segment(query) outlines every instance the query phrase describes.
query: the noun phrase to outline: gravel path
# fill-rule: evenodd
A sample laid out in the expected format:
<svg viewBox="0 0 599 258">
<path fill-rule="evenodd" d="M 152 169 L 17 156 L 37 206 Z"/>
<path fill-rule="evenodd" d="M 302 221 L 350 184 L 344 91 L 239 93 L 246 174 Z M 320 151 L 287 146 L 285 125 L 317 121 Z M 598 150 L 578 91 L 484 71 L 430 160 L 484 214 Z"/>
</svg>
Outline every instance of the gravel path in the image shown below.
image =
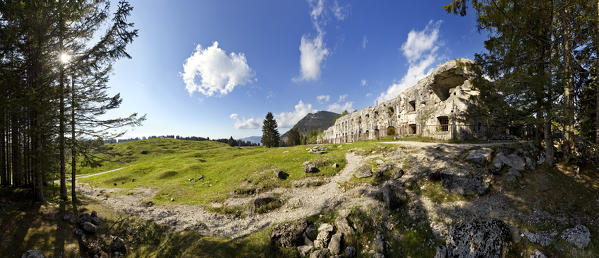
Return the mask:
<svg viewBox="0 0 599 258">
<path fill-rule="evenodd" d="M 94 188 L 87 184 L 80 184 L 79 191 L 89 197 L 104 202 L 116 210 L 125 212 L 145 219 L 172 226 L 177 230 L 190 229 L 197 230 L 206 235 L 224 237 L 237 238 L 257 231 L 271 224 L 291 220 L 295 220 L 317 214 L 328 209 L 337 209 L 346 207 L 365 206 L 377 203 L 370 197 L 356 197 L 355 191 L 343 192 L 337 184 L 350 180 L 353 174 L 362 163 L 364 158 L 348 152 L 346 156 L 346 166 L 326 184 L 316 187 L 304 187 L 285 189 L 275 189 L 274 192 L 282 192 L 282 199 L 286 199 L 285 204 L 280 208 L 265 214 L 252 214 L 241 218 L 237 217 L 210 212 L 199 206 L 191 205 L 171 205 L 146 207 L 145 200 L 151 199 L 157 191 L 156 189 L 137 189 L 125 195 L 121 194 L 110 194 L 120 191 L 120 189 L 110 188 Z"/>
</svg>

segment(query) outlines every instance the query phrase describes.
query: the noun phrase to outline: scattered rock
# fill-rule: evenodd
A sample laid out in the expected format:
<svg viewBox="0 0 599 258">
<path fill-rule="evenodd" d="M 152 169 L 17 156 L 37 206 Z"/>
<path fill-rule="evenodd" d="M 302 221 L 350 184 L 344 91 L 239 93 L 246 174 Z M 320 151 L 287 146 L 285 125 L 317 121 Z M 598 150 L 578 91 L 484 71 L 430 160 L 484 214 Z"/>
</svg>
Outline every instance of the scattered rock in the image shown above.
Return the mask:
<svg viewBox="0 0 599 258">
<path fill-rule="evenodd" d="M 111 254 L 112 253 L 116 253 L 125 254 L 126 252 L 126 248 L 124 240 L 122 238 L 113 236 L 111 239 L 109 246 Z"/>
<path fill-rule="evenodd" d="M 330 239 L 331 233 L 332 233 L 334 229 L 333 225 L 326 223 L 322 223 L 318 229 L 318 234 L 315 241 L 314 242 L 314 247 L 317 248 L 326 248 Z"/>
<path fill-rule="evenodd" d="M 384 253 L 385 249 L 385 246 L 383 234 L 381 232 L 377 232 L 377 233 L 373 241 L 373 248 L 376 253 Z"/>
<path fill-rule="evenodd" d="M 311 242 L 316 239 L 317 235 L 318 235 L 318 231 L 315 224 L 311 223 L 309 223 L 304 232 L 304 236 Z"/>
<path fill-rule="evenodd" d="M 531 253 L 530 258 L 547 258 L 547 256 L 542 253 L 542 252 L 537 249 L 536 249 Z"/>
<path fill-rule="evenodd" d="M 554 238 L 558 233 L 556 232 L 542 232 L 534 233 L 527 230 L 526 230 L 524 231 L 523 231 L 522 235 L 527 238 L 530 242 L 537 243 L 544 247 L 548 246 L 553 240 Z"/>
<path fill-rule="evenodd" d="M 204 175 L 201 175 L 201 176 L 196 179 L 198 180 L 203 180 L 204 179 Z"/>
<path fill-rule="evenodd" d="M 583 225 L 578 225 L 574 227 L 567 229 L 563 232 L 561 236 L 563 239 L 579 248 L 583 249 L 587 247 L 590 241 L 590 233 L 587 227 Z"/>
<path fill-rule="evenodd" d="M 466 156 L 465 160 L 476 164 L 482 166 L 486 166 L 489 161 L 490 163 L 493 150 L 489 148 L 481 148 L 472 151 Z"/>
<path fill-rule="evenodd" d="M 297 249 L 301 256 L 303 257 L 307 256 L 310 252 L 311 250 L 312 252 L 313 246 L 311 245 L 301 245 L 303 246 L 298 246 Z"/>
<path fill-rule="evenodd" d="M 384 254 L 380 253 L 376 253 L 371 257 L 376 258 L 384 258 L 385 257 Z"/>
<path fill-rule="evenodd" d="M 82 224 L 82 228 L 86 233 L 93 234 L 97 232 L 97 226 L 92 223 L 88 221 L 87 221 Z"/>
<path fill-rule="evenodd" d="M 283 180 L 287 179 L 289 176 L 289 174 L 281 170 L 275 170 L 275 172 L 274 172 L 276 177 Z"/>
<path fill-rule="evenodd" d="M 44 258 L 43 252 L 39 250 L 29 250 L 22 254 L 21 258 Z"/>
<path fill-rule="evenodd" d="M 446 240 L 447 253 L 449 257 L 502 257 L 511 239 L 510 229 L 505 223 L 497 219 L 489 219 L 487 220 L 477 219 L 458 223 L 451 227 Z"/>
<path fill-rule="evenodd" d="M 328 249 L 330 250 L 331 254 L 336 255 L 341 253 L 342 243 L 342 237 L 343 235 L 341 233 L 337 232 L 332 236 L 330 241 L 328 245 Z"/>
<path fill-rule="evenodd" d="M 344 257 L 355 257 L 356 255 L 356 250 L 355 248 L 351 246 L 347 246 L 345 249 L 344 253 Z"/>
<path fill-rule="evenodd" d="M 402 177 L 405 173 L 403 169 L 397 168 L 395 168 L 392 174 L 391 178 L 394 179 L 398 179 Z"/>
<path fill-rule="evenodd" d="M 172 196 L 170 199 L 171 202 L 174 202 L 175 200 Z"/>
<path fill-rule="evenodd" d="M 143 202 L 142 205 L 147 208 L 150 207 L 151 207 L 155 204 L 151 201 L 146 201 L 148 202 Z"/>
<path fill-rule="evenodd" d="M 308 227 L 308 221 L 304 220 L 300 220 L 295 222 L 288 222 L 276 225 L 273 229 L 271 233 L 271 243 L 284 247 L 298 246 L 303 244 L 303 234 L 304 230 Z"/>
<path fill-rule="evenodd" d="M 328 249 L 320 249 L 322 250 L 317 250 L 311 253 L 310 258 L 326 258 L 328 253 Z"/>
<path fill-rule="evenodd" d="M 252 203 L 252 212 L 256 212 L 257 211 L 261 208 L 277 200 L 277 198 L 273 195 L 264 195 L 255 198 Z"/>
<path fill-rule="evenodd" d="M 339 168 L 339 164 L 337 163 L 335 163 L 331 166 L 334 168 Z"/>
<path fill-rule="evenodd" d="M 314 147 L 306 149 L 309 153 L 322 154 L 326 153 L 326 148 L 321 146 L 314 146 Z"/>
<path fill-rule="evenodd" d="M 304 171 L 307 173 L 315 173 L 319 171 L 319 170 L 313 162 L 307 161 L 302 164 L 304 167 Z"/>
<path fill-rule="evenodd" d="M 135 182 L 135 178 L 133 178 L 132 177 L 131 182 Z"/>
<path fill-rule="evenodd" d="M 361 167 L 356 171 L 356 172 L 354 176 L 357 178 L 364 178 L 372 176 L 372 171 L 370 166 L 366 165 Z"/>
</svg>

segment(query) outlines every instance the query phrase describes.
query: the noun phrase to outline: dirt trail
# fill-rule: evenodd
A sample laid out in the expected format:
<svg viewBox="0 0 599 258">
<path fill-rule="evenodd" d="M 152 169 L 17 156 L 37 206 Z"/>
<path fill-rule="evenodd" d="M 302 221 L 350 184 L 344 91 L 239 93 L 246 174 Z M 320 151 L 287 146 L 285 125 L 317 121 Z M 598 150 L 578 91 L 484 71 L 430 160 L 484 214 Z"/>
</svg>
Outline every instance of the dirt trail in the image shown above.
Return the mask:
<svg viewBox="0 0 599 258">
<path fill-rule="evenodd" d="M 141 217 L 141 218 L 172 226 L 177 230 L 188 229 L 198 230 L 204 234 L 214 236 L 236 238 L 255 232 L 271 224 L 291 220 L 295 220 L 317 214 L 329 208 L 334 209 L 357 206 L 366 206 L 377 202 L 370 197 L 356 197 L 354 192 L 344 192 L 338 188 L 338 184 L 349 180 L 357 169 L 362 163 L 364 158 L 350 152 L 346 154 L 347 165 L 326 184 L 316 187 L 306 187 L 286 189 L 274 189 L 282 192 L 282 198 L 287 200 L 283 207 L 265 214 L 253 214 L 242 218 L 210 212 L 198 206 L 190 205 L 175 205 L 144 207 L 144 201 L 152 198 L 156 191 L 152 189 L 137 189 L 125 195 L 117 194 L 106 196 L 108 194 L 117 192 L 121 189 L 107 188 L 94 188 L 86 184 L 80 184 L 80 192 L 94 199 L 102 201 L 117 210 Z"/>
</svg>

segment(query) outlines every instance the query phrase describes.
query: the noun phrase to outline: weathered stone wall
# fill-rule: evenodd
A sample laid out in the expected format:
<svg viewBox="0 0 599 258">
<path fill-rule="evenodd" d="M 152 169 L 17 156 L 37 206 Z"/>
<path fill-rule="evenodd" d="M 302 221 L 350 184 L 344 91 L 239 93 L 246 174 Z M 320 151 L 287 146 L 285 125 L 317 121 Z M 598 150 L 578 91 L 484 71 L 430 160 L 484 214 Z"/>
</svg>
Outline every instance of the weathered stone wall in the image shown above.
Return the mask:
<svg viewBox="0 0 599 258">
<path fill-rule="evenodd" d="M 471 97 L 480 93 L 472 88 L 471 80 L 474 74 L 466 69 L 465 63 L 473 63 L 467 59 L 460 59 L 446 62 L 438 67 L 429 75 L 422 79 L 415 85 L 403 91 L 396 97 L 372 107 L 368 107 L 344 116 L 337 119 L 334 125 L 327 129 L 319 139 L 320 143 L 340 143 L 379 138 L 389 136 L 419 135 L 443 140 L 456 139 L 465 139 L 477 137 L 484 129 L 481 124 L 467 118 L 468 109 L 471 105 Z M 387 132 L 395 134 L 387 136 Z"/>
</svg>

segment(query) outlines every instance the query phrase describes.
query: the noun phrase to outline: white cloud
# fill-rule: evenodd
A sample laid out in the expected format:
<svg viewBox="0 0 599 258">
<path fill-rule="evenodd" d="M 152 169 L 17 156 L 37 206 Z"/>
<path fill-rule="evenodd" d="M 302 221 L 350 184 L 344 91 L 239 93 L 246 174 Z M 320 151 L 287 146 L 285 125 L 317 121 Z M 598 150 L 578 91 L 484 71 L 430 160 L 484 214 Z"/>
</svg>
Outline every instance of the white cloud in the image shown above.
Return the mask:
<svg viewBox="0 0 599 258">
<path fill-rule="evenodd" d="M 252 81 L 254 76 L 252 71 L 247 63 L 246 56 L 242 53 L 231 53 L 227 55 L 225 51 L 218 47 L 218 43 L 216 40 L 211 47 L 203 48 L 199 45 L 197 46 L 194 53 L 185 61 L 181 75 L 186 85 L 186 88 L 190 95 L 197 91 L 207 96 L 211 96 L 217 93 L 223 95 L 230 93 L 236 86 L 246 84 Z"/>
<path fill-rule="evenodd" d="M 304 104 L 302 100 L 299 100 L 298 104 L 295 105 L 294 111 L 290 112 L 284 112 L 277 114 L 275 114 L 275 118 L 277 122 L 279 128 L 291 128 L 300 120 L 305 116 L 310 113 L 317 112 L 317 110 L 312 109 L 312 104 Z"/>
<path fill-rule="evenodd" d="M 323 34 L 319 33 L 314 39 L 310 39 L 307 35 L 302 36 L 300 46 L 299 48 L 300 52 L 300 75 L 293 80 L 298 81 L 304 81 L 317 80 L 320 78 L 321 70 L 321 65 L 326 56 L 329 54 L 329 50 L 324 46 L 323 41 Z"/>
<path fill-rule="evenodd" d="M 328 95 L 321 95 L 316 97 L 319 103 L 324 103 L 329 101 L 330 100 L 330 96 Z"/>
<path fill-rule="evenodd" d="M 239 115 L 234 113 L 234 114 L 229 115 L 231 119 L 235 120 L 234 127 L 236 129 L 254 129 L 259 128 L 260 124 L 261 123 L 257 120 L 253 118 L 246 119 L 244 118 L 239 118 Z"/>
<path fill-rule="evenodd" d="M 345 101 L 348 96 L 347 94 L 342 94 L 344 95 L 340 95 L 338 101 L 338 102 L 342 102 Z"/>
<path fill-rule="evenodd" d="M 328 106 L 328 111 L 339 113 L 341 113 L 344 111 L 352 112 L 354 108 L 353 107 L 353 102 L 348 102 L 342 103 L 338 102 Z"/>
<path fill-rule="evenodd" d="M 374 101 L 377 102 L 382 102 L 394 98 L 404 90 L 416 84 L 421 79 L 432 71 L 432 65 L 436 63 L 438 59 L 436 52 L 438 49 L 438 34 L 441 21 L 435 22 L 430 21 L 422 31 L 411 30 L 408 34 L 408 38 L 401 48 L 409 64 L 408 70 L 401 80 L 393 84 Z"/>
<path fill-rule="evenodd" d="M 362 87 L 363 86 L 366 86 L 367 85 L 367 81 L 364 79 L 362 79 L 360 83 Z"/>
<path fill-rule="evenodd" d="M 367 35 L 364 35 L 362 41 L 362 47 L 364 50 L 367 46 L 368 40 L 366 36 Z"/>
<path fill-rule="evenodd" d="M 331 6 L 331 11 L 332 11 L 336 19 L 340 21 L 344 20 L 348 15 L 349 11 L 349 5 L 344 6 L 340 6 L 337 0 L 335 0 L 332 7 Z"/>
</svg>

